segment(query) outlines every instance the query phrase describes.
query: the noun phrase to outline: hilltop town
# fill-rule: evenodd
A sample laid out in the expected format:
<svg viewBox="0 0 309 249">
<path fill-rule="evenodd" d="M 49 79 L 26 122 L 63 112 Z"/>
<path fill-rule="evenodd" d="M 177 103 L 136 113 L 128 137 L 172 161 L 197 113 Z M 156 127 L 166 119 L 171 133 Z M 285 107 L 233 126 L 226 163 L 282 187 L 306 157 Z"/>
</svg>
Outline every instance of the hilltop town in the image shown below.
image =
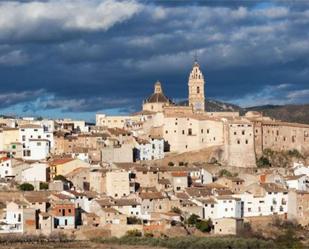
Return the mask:
<svg viewBox="0 0 309 249">
<path fill-rule="evenodd" d="M 283 122 L 251 110 L 243 115 L 236 111 L 216 112 L 205 112 L 206 84 L 199 62 L 195 61 L 188 78 L 188 104 L 176 104 L 164 94 L 163 85 L 159 81 L 155 83 L 153 93 L 142 102 L 142 111 L 124 116 L 96 115 L 96 125 L 89 125 L 85 121 L 68 119 L 6 118 L 0 118 L 0 234 L 43 234 L 48 236 L 59 231 L 69 234 L 74 234 L 80 239 L 95 237 L 119 237 L 130 234 L 155 236 L 217 235 L 238 235 L 249 229 L 256 230 L 267 229 L 276 222 L 288 222 L 305 227 L 309 225 L 309 125 Z"/>
</svg>

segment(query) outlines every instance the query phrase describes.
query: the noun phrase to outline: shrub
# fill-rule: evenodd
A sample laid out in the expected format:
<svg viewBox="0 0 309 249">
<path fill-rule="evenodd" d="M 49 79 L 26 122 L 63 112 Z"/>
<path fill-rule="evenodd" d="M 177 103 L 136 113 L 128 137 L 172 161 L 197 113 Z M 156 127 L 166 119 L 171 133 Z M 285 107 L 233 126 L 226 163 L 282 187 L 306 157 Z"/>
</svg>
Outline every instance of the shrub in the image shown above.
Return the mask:
<svg viewBox="0 0 309 249">
<path fill-rule="evenodd" d="M 138 217 L 133 216 L 132 217 L 128 217 L 127 220 L 127 224 L 142 224 L 142 220 L 137 218 Z"/>
<path fill-rule="evenodd" d="M 202 220 L 198 221 L 196 224 L 196 228 L 203 232 L 210 232 L 212 228 L 212 222 L 210 219 L 206 221 Z"/>
<path fill-rule="evenodd" d="M 44 182 L 40 182 L 40 190 L 48 190 L 49 186 L 48 183 Z"/>
<path fill-rule="evenodd" d="M 198 215 L 194 214 L 190 215 L 190 216 L 187 221 L 188 224 L 191 225 L 196 225 L 197 223 L 200 219 L 200 217 Z"/>
<path fill-rule="evenodd" d="M 129 230 L 126 232 L 126 236 L 131 237 L 141 237 L 142 236 L 142 232 L 136 229 L 132 229 L 134 230 Z"/>
<path fill-rule="evenodd" d="M 19 188 L 21 191 L 33 191 L 34 190 L 34 186 L 32 184 L 28 183 L 24 183 L 20 185 Z"/>
<path fill-rule="evenodd" d="M 231 172 L 225 169 L 223 169 L 219 171 L 219 176 L 221 177 L 225 176 L 226 177 L 232 177 L 233 175 Z"/>
<path fill-rule="evenodd" d="M 261 168 L 270 167 L 271 164 L 268 158 L 264 156 L 261 156 L 257 161 L 257 167 Z"/>
<path fill-rule="evenodd" d="M 304 156 L 296 149 L 292 149 L 294 150 L 289 150 L 287 153 L 289 156 L 297 158 L 304 158 Z"/>
<path fill-rule="evenodd" d="M 176 214 L 180 214 L 183 212 L 177 207 L 172 207 L 171 212 L 178 213 Z"/>
<path fill-rule="evenodd" d="M 155 237 L 154 236 L 154 234 L 149 232 L 147 232 L 143 235 L 147 238 Z"/>
<path fill-rule="evenodd" d="M 168 165 L 168 166 L 172 166 L 170 167 L 174 166 L 174 163 L 173 162 L 169 162 Z"/>
</svg>

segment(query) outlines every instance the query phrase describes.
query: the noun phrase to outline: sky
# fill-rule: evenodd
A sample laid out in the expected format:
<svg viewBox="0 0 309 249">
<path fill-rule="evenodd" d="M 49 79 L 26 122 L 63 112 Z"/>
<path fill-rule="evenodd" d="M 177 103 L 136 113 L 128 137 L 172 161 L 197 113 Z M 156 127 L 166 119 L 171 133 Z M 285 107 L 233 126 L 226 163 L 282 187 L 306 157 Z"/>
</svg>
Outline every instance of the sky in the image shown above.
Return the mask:
<svg viewBox="0 0 309 249">
<path fill-rule="evenodd" d="M 309 1 L 252 1 L 228 1 L 146 0 L 142 1 L 134 0 L 122 1 L 118 0 L 78 0 L 0 1 L 0 114 L 24 116 L 40 116 L 52 118 L 74 118 L 94 121 L 96 113 L 117 114 L 131 113 L 140 110 L 142 101 L 153 92 L 153 86 L 157 79 L 161 82 L 166 95 L 176 101 L 186 99 L 188 94 L 187 85 L 188 77 L 196 53 L 206 81 L 206 98 L 230 102 L 244 107 L 269 104 L 296 104 L 309 103 Z"/>
</svg>

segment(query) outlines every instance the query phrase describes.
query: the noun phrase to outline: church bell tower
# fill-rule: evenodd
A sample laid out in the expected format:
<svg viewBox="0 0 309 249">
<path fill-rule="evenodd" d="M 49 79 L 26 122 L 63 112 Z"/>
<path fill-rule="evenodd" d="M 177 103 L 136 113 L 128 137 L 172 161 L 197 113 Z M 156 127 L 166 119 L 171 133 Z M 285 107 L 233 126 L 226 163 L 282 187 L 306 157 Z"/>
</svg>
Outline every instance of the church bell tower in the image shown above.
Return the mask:
<svg viewBox="0 0 309 249">
<path fill-rule="evenodd" d="M 204 112 L 205 110 L 205 100 L 204 85 L 205 83 L 204 78 L 197 60 L 195 60 L 192 70 L 189 76 L 188 84 L 189 94 L 189 106 L 192 106 L 194 112 Z"/>
</svg>

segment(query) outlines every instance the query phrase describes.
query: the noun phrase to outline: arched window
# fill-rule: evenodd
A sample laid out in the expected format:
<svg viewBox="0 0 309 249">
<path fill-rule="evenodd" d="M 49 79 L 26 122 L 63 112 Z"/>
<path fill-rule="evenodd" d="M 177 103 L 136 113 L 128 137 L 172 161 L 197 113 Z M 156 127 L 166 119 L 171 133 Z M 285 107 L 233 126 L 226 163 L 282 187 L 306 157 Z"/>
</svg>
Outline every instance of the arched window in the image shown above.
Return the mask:
<svg viewBox="0 0 309 249">
<path fill-rule="evenodd" d="M 200 87 L 197 87 L 197 92 L 199 95 L 200 91 Z"/>
</svg>

